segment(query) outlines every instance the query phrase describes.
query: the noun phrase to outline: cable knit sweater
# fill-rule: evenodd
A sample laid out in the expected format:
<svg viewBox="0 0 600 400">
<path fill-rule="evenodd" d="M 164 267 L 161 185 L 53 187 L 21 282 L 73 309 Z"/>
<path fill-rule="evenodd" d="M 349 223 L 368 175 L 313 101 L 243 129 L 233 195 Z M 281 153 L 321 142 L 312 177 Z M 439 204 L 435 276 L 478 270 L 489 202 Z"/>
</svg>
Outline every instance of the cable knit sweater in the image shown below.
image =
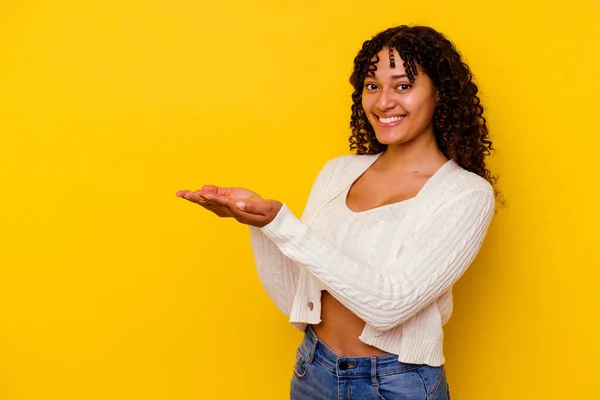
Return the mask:
<svg viewBox="0 0 600 400">
<path fill-rule="evenodd" d="M 319 324 L 321 311 L 321 290 L 326 290 L 367 324 L 359 338 L 363 342 L 399 356 L 401 362 L 439 366 L 444 364 L 442 327 L 450 317 L 452 310 L 452 286 L 466 270 L 478 252 L 494 212 L 495 203 L 493 189 L 485 179 L 463 169 L 452 160 L 444 164 L 426 183 L 416 196 L 408 200 L 360 212 L 351 211 L 346 204 L 346 197 L 352 184 L 378 159 L 379 155 L 340 156 L 328 162 L 318 176 L 314 184 L 301 220 L 295 217 L 285 204 L 272 222 L 262 228 L 250 227 L 251 243 L 260 279 L 269 296 L 295 327 L 304 331 L 308 324 Z"/>
</svg>

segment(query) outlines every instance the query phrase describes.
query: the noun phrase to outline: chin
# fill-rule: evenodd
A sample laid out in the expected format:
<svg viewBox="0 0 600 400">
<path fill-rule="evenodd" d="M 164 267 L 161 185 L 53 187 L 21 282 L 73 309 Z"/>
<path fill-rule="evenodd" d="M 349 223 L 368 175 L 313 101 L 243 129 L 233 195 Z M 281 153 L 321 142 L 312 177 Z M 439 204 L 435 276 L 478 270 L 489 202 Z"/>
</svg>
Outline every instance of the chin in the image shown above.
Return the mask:
<svg viewBox="0 0 600 400">
<path fill-rule="evenodd" d="M 404 136 L 396 135 L 376 135 L 376 137 L 377 141 L 383 145 L 396 145 L 405 143 L 408 139 Z"/>
</svg>

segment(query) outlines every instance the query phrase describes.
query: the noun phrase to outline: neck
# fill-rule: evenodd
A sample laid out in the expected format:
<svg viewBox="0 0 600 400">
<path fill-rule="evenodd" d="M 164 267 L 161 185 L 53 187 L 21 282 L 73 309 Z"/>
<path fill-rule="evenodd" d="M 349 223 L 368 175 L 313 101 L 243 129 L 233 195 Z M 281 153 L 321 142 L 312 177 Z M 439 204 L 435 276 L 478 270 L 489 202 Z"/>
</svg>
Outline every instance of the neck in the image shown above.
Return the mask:
<svg viewBox="0 0 600 400">
<path fill-rule="evenodd" d="M 436 142 L 435 137 L 432 132 L 430 135 L 421 135 L 417 140 L 413 140 L 405 143 L 389 145 L 384 154 L 380 157 L 382 162 L 381 166 L 387 169 L 402 170 L 418 170 L 425 171 L 430 170 L 434 172 L 445 163 L 448 161 L 439 148 Z"/>
</svg>

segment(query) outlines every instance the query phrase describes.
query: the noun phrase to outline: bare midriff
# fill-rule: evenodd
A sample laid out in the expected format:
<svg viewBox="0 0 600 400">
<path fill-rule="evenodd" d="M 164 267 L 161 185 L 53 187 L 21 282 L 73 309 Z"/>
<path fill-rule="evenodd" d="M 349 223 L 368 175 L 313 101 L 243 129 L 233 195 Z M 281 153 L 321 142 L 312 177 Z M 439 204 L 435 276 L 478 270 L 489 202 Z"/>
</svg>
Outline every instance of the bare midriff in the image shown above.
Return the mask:
<svg viewBox="0 0 600 400">
<path fill-rule="evenodd" d="M 363 343 L 359 338 L 365 326 L 365 322 L 355 315 L 330 294 L 326 291 L 322 291 L 321 296 L 321 322 L 317 325 L 313 325 L 313 329 L 318 338 L 323 342 L 332 350 L 340 356 L 351 357 L 364 357 L 380 355 L 387 353 L 375 347 Z"/>
</svg>

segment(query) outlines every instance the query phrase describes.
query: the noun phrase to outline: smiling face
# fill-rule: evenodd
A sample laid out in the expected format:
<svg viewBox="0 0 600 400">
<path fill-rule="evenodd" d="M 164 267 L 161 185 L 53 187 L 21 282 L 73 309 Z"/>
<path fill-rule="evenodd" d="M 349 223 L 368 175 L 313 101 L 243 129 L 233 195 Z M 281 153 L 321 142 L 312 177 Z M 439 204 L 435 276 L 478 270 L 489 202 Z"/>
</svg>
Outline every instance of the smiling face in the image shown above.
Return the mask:
<svg viewBox="0 0 600 400">
<path fill-rule="evenodd" d="M 389 48 L 384 47 L 378 54 L 377 70 L 372 74 L 365 77 L 362 95 L 362 105 L 367 117 L 375 132 L 377 140 L 382 144 L 390 146 L 401 145 L 424 138 L 432 139 L 434 135 L 433 126 L 433 116 L 435 108 L 437 92 L 431 80 L 418 67 L 414 82 L 410 82 L 403 65 L 403 61 L 396 50 L 393 51 L 394 59 L 393 68 L 390 64 Z"/>
</svg>

